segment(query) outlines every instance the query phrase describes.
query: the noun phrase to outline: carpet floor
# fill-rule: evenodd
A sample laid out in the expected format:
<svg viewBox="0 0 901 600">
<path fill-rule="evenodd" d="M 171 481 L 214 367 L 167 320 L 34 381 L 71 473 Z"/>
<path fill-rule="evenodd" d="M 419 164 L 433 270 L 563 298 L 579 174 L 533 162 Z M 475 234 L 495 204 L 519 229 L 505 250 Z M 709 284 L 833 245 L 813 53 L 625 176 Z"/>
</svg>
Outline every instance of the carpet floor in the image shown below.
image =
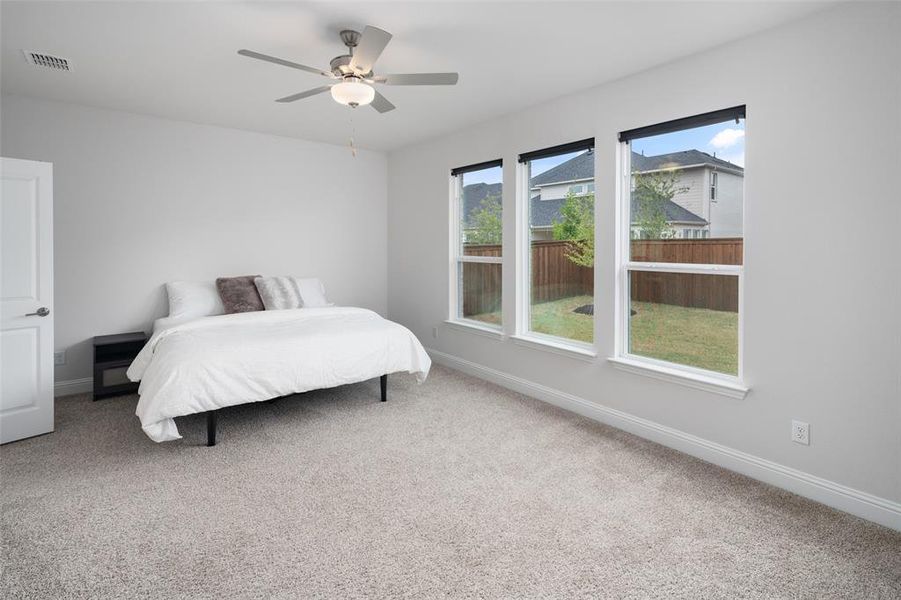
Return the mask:
<svg viewBox="0 0 901 600">
<path fill-rule="evenodd" d="M 2 589 L 4 598 L 351 598 L 355 597 L 544 598 L 901 598 L 901 534 L 833 510 L 636 437 L 437 365 L 424 386 L 405 376 L 391 376 L 388 403 L 378 402 L 378 381 L 229 409 L 219 417 L 220 444 L 205 448 L 205 420 L 198 415 L 177 419 L 184 440 L 156 445 L 143 434 L 134 415 L 135 395 L 93 402 L 85 394 L 56 401 L 56 433 L 3 446 L 0 450 L 2 517 Z"/>
</svg>

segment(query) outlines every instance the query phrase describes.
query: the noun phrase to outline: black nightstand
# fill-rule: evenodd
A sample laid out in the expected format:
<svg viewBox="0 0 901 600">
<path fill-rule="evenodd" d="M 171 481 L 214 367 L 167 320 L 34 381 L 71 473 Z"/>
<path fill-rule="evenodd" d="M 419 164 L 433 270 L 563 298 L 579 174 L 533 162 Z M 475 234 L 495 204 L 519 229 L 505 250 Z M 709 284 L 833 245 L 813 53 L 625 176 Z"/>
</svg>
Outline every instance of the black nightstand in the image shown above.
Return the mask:
<svg viewBox="0 0 901 600">
<path fill-rule="evenodd" d="M 138 383 L 131 382 L 127 379 L 126 372 L 130 364 L 143 347 L 147 340 L 147 336 L 142 331 L 122 334 L 99 336 L 93 338 L 94 356 L 93 385 L 93 399 L 97 400 L 101 398 L 132 393 L 137 391 Z"/>
</svg>

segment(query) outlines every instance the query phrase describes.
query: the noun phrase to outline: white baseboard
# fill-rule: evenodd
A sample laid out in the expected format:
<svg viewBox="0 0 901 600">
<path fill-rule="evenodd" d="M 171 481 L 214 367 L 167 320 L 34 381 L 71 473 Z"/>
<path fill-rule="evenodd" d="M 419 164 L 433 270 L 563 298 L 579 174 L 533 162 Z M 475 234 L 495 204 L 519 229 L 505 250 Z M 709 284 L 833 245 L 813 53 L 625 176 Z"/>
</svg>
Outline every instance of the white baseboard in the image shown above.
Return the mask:
<svg viewBox="0 0 901 600">
<path fill-rule="evenodd" d="M 603 406 L 555 389 L 432 349 L 426 349 L 435 362 L 623 430 L 725 468 L 778 487 L 837 509 L 897 530 L 901 531 L 901 503 L 876 496 L 737 450 L 625 412 Z"/>
<path fill-rule="evenodd" d="M 75 394 L 80 394 L 90 392 L 93 390 L 93 378 L 91 377 L 55 382 L 54 389 L 54 396 L 57 397 Z"/>
</svg>

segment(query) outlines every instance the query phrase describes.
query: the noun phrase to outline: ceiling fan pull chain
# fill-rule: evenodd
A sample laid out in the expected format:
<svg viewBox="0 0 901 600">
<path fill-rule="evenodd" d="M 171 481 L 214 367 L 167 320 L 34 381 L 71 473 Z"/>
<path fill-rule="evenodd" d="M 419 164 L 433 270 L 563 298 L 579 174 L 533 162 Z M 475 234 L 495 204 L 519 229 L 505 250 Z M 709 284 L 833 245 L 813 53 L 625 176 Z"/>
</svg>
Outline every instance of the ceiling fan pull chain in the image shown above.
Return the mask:
<svg viewBox="0 0 901 600">
<path fill-rule="evenodd" d="M 352 155 L 355 159 L 357 153 L 354 140 L 355 136 L 355 127 L 353 121 L 353 114 L 351 111 L 350 121 L 352 133 L 350 139 L 350 147 Z"/>
</svg>

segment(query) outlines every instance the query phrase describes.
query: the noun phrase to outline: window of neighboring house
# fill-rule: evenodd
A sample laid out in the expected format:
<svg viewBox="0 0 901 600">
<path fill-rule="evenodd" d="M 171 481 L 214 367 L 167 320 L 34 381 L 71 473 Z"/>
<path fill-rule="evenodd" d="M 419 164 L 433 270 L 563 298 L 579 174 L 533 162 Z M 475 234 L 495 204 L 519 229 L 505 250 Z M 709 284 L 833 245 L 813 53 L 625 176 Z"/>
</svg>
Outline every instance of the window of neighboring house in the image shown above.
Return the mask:
<svg viewBox="0 0 901 600">
<path fill-rule="evenodd" d="M 625 219 L 620 228 L 623 245 L 619 281 L 621 313 L 617 330 L 617 356 L 659 367 L 678 368 L 690 373 L 734 381 L 741 381 L 741 295 L 743 275 L 743 229 L 744 106 L 620 133 L 624 168 L 622 190 L 634 188 L 620 199 Z M 729 193 L 712 189 L 722 182 L 712 178 L 711 194 L 717 193 L 717 202 L 705 205 L 688 195 L 680 194 L 687 176 L 681 165 L 704 163 L 730 179 Z M 691 228 L 690 242 L 672 240 L 675 234 L 668 215 L 675 214 L 708 222 L 704 229 Z M 638 239 L 630 239 L 630 231 L 638 230 Z"/>
<path fill-rule="evenodd" d="M 690 237 L 691 231 L 689 228 L 683 228 L 682 233 L 682 239 L 686 239 Z"/>
<path fill-rule="evenodd" d="M 584 185 L 569 186 L 567 196 L 556 200 L 553 204 L 544 203 L 540 205 L 524 197 L 519 200 L 525 203 L 522 244 L 521 249 L 523 270 L 519 275 L 517 334 L 538 341 L 572 346 L 581 351 L 590 352 L 594 339 L 594 193 Z M 594 139 L 590 139 L 520 155 L 519 178 L 524 190 L 574 179 L 594 179 Z M 533 229 L 540 226 L 550 227 L 550 235 L 536 236 Z"/>
<path fill-rule="evenodd" d="M 717 196 L 717 183 L 718 173 L 714 171 L 711 173 L 710 196 L 710 200 L 716 200 Z"/>
<path fill-rule="evenodd" d="M 452 170 L 452 248 L 451 301 L 450 316 L 452 320 L 474 321 L 479 325 L 500 329 L 502 324 L 502 239 L 503 217 L 502 194 L 502 160 L 496 160 Z"/>
<path fill-rule="evenodd" d="M 594 183 L 591 183 L 587 184 L 587 193 L 592 193 L 592 195 L 595 191 L 595 185 Z"/>
</svg>

